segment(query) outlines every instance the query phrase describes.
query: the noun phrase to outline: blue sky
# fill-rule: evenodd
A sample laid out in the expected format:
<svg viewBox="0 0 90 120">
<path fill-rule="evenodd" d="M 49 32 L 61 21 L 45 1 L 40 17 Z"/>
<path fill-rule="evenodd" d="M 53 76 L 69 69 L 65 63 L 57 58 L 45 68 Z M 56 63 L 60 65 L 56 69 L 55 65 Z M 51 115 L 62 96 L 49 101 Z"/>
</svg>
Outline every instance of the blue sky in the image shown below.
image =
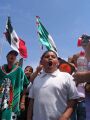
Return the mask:
<svg viewBox="0 0 90 120">
<path fill-rule="evenodd" d="M 5 30 L 5 26 L 7 18 L 7 16 L 10 16 L 11 18 L 12 23 L 13 27 L 17 33 L 26 43 L 26 45 L 28 49 L 28 57 L 24 62 L 25 65 L 24 66 L 28 65 L 32 65 L 33 67 L 37 66 L 40 59 L 41 54 L 45 51 L 45 48 L 42 52 L 40 45 L 41 47 L 40 41 L 39 43 L 37 32 L 36 21 L 35 16 L 40 16 L 41 20 L 41 21 L 49 33 L 50 33 L 54 40 L 56 44 L 58 50 L 59 56 L 66 59 L 67 57 L 72 55 L 80 51 L 82 49 L 77 47 L 77 41 L 78 37 L 85 33 L 89 35 L 90 35 L 90 25 L 89 27 L 90 21 L 90 12 L 89 14 L 90 8 L 90 0 L 0 0 L 0 47 L 1 51 L 0 56 L 0 65 L 6 63 L 6 58 L 5 58 L 8 51 L 11 50 L 10 46 L 6 41 L 5 37 L 4 37 L 3 33 Z"/>
</svg>

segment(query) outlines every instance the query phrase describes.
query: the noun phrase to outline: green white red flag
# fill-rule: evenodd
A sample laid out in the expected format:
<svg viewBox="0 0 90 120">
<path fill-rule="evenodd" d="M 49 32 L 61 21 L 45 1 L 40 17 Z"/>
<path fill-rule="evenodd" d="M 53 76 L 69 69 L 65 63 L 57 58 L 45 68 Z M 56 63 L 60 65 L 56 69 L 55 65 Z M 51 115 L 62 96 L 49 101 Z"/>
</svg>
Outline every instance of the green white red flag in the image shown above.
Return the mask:
<svg viewBox="0 0 90 120">
<path fill-rule="evenodd" d="M 27 48 L 24 41 L 20 38 L 18 37 L 16 33 L 11 24 L 11 21 L 9 16 L 6 24 L 6 32 L 4 33 L 6 37 L 7 41 L 10 45 L 12 48 L 13 49 L 17 51 L 21 56 L 21 57 L 26 58 L 27 58 L 28 54 L 27 56 Z"/>
</svg>

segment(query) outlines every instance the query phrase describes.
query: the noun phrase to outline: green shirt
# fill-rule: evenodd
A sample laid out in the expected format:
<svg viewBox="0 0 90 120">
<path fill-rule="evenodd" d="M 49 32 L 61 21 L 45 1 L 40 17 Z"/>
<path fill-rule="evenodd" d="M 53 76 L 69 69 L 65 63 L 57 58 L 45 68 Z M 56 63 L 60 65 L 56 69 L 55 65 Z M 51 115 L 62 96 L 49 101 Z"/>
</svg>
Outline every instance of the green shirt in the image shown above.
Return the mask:
<svg viewBox="0 0 90 120">
<path fill-rule="evenodd" d="M 10 120 L 11 118 L 11 113 L 14 112 L 16 114 L 18 114 L 20 110 L 19 108 L 20 98 L 20 94 L 22 91 L 24 86 L 25 88 L 28 84 L 29 83 L 27 78 L 24 73 L 21 67 L 16 67 L 15 65 L 13 66 L 11 71 L 8 73 L 6 72 L 8 68 L 7 65 L 5 65 L 1 67 L 0 70 L 0 108 L 2 112 L 2 117 L 3 119 Z M 7 116 L 8 110 L 10 111 L 9 114 L 10 112 L 9 118 L 7 117 L 6 119 L 5 116 Z"/>
</svg>

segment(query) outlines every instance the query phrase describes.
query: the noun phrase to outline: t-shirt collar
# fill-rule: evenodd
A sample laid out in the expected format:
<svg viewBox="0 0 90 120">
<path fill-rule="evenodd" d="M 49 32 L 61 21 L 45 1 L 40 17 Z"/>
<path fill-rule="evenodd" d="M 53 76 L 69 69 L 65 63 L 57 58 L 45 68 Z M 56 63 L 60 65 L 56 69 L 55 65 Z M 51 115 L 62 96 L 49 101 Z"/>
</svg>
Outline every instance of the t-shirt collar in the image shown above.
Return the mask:
<svg viewBox="0 0 90 120">
<path fill-rule="evenodd" d="M 47 75 L 51 76 L 56 77 L 58 72 L 60 71 L 58 69 L 52 73 L 47 73 L 44 71 L 42 72 L 41 77 L 45 77 Z"/>
</svg>

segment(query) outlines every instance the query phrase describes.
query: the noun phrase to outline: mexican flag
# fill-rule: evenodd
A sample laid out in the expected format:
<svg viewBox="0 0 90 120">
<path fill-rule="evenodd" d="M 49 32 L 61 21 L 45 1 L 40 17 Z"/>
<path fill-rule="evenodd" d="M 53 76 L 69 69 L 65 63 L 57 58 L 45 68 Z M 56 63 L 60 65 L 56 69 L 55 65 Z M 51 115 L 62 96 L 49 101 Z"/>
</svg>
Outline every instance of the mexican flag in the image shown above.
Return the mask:
<svg viewBox="0 0 90 120">
<path fill-rule="evenodd" d="M 20 57 L 27 58 L 27 49 L 25 45 L 25 43 L 22 39 L 18 37 L 16 33 L 11 24 L 10 18 L 9 16 L 6 24 L 6 32 L 4 33 L 6 37 L 7 41 L 10 45 L 12 48 L 13 49 L 17 51 L 17 52 L 22 56 Z"/>
<path fill-rule="evenodd" d="M 42 45 L 47 46 L 45 47 L 49 50 L 52 50 L 56 52 L 57 54 L 57 49 L 53 39 L 51 36 L 48 32 L 43 25 L 40 20 L 40 17 L 38 16 L 36 16 L 36 24 L 37 26 L 39 39 Z"/>
</svg>

